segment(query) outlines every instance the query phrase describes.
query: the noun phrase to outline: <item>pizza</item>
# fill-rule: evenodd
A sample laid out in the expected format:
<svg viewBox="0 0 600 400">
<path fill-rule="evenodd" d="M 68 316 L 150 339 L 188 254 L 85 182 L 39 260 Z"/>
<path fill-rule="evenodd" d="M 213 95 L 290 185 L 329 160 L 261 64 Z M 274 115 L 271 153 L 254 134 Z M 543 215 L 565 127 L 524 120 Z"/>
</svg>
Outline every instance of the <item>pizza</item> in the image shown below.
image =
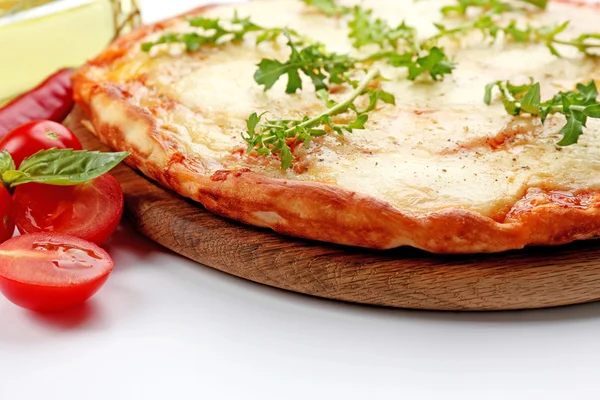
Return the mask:
<svg viewBox="0 0 600 400">
<path fill-rule="evenodd" d="M 436 253 L 500 252 L 532 245 L 557 245 L 600 235 L 600 120 L 596 118 L 594 85 L 600 78 L 600 61 L 594 56 L 600 32 L 600 9 L 552 1 L 543 11 L 527 2 L 487 2 L 496 8 L 460 7 L 469 2 L 395 0 L 347 1 L 253 0 L 247 3 L 203 7 L 181 16 L 139 28 L 115 41 L 74 75 L 75 102 L 86 112 L 88 128 L 112 149 L 131 152 L 126 163 L 157 183 L 197 202 L 215 214 L 291 236 L 346 245 L 380 249 L 410 246 Z M 305 61 L 308 56 L 325 62 L 323 69 Z M 268 74 L 287 71 L 277 79 Z M 564 140 L 578 142 L 564 147 Z M 296 64 L 285 62 L 296 56 Z"/>
</svg>

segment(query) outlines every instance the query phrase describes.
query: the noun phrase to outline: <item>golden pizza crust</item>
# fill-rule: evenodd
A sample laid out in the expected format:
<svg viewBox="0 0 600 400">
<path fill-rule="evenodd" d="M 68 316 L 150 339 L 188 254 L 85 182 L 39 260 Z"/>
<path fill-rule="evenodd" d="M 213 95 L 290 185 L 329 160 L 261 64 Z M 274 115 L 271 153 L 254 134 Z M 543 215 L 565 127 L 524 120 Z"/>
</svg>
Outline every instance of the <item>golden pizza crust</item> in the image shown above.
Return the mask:
<svg viewBox="0 0 600 400">
<path fill-rule="evenodd" d="M 78 71 L 74 77 L 75 100 L 88 116 L 98 138 L 113 149 L 132 153 L 126 162 L 152 179 L 184 196 L 199 202 L 211 212 L 249 224 L 272 229 L 282 234 L 340 244 L 380 249 L 386 249 L 407 245 L 437 253 L 463 253 L 496 252 L 521 248 L 528 245 L 558 245 L 576 240 L 596 238 L 600 232 L 600 191 L 572 191 L 532 188 L 502 216 L 492 218 L 470 210 L 455 207 L 424 213 L 406 212 L 374 197 L 350 191 L 334 184 L 273 178 L 244 168 L 211 172 L 202 159 L 185 156 L 170 132 L 158 126 L 149 110 L 131 104 L 124 89 L 117 83 L 106 80 L 97 71 L 109 66 L 148 33 L 161 30 L 170 25 L 174 19 L 139 29 L 117 40 L 101 54 Z"/>
</svg>

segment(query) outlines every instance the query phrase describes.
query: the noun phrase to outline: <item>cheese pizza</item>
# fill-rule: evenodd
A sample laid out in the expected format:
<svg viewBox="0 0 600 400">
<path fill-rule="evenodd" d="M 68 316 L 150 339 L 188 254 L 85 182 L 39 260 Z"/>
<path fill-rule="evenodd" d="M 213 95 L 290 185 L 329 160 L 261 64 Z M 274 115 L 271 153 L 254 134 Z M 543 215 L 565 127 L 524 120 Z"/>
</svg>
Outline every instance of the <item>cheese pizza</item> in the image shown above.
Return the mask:
<svg viewBox="0 0 600 400">
<path fill-rule="evenodd" d="M 348 1 L 253 0 L 243 4 L 213 6 L 138 29 L 120 38 L 78 71 L 74 77 L 75 99 L 89 118 L 88 128 L 112 149 L 131 152 L 127 162 L 149 178 L 197 202 L 216 214 L 292 236 L 347 245 L 381 249 L 410 246 L 438 253 L 498 252 L 533 245 L 556 245 L 600 235 L 600 123 L 595 88 L 599 79 L 600 9 L 551 1 L 544 9 L 536 7 L 540 1 L 487 1 L 488 7 L 469 6 L 469 2 L 396 0 Z"/>
</svg>

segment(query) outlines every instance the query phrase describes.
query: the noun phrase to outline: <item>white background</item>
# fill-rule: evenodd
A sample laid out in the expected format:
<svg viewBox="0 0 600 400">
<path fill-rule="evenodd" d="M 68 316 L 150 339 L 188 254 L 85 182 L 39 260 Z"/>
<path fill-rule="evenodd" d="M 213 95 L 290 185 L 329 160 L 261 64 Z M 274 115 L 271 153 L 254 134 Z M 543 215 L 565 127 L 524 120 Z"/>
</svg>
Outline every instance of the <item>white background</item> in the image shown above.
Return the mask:
<svg viewBox="0 0 600 400">
<path fill-rule="evenodd" d="M 0 298 L 0 400 L 43 399 L 79 400 L 146 399 L 401 399 L 600 399 L 599 371 L 600 355 L 600 303 L 547 310 L 497 313 L 449 313 L 406 311 L 361 306 L 311 298 L 244 281 L 183 259 L 145 240 L 123 224 L 107 247 L 117 266 L 104 288 L 88 304 L 63 314 L 44 317 L 21 309 Z M 155 19 L 184 10 L 190 1 L 145 1 L 147 19 Z"/>
<path fill-rule="evenodd" d="M 600 357 L 600 303 L 547 310 L 497 313 L 448 313 L 395 310 L 353 305 L 289 293 L 242 280 L 177 257 L 122 227 L 116 234 L 108 248 L 117 266 L 104 288 L 85 306 L 62 314 L 44 317 L 21 309 L 0 298 L 0 400 L 43 399 L 82 400 L 143 399 L 399 399 L 599 399 L 598 368 Z"/>
</svg>

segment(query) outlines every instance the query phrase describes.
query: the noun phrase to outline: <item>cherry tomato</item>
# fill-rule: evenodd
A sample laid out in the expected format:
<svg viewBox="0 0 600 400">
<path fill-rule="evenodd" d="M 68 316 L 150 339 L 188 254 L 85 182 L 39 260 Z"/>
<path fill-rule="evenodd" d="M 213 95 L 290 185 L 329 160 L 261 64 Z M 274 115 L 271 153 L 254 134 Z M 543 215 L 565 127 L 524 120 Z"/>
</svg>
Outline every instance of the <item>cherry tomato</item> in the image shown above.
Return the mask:
<svg viewBox="0 0 600 400">
<path fill-rule="evenodd" d="M 0 184 L 0 242 L 3 242 L 13 236 L 15 224 L 11 213 L 12 205 L 12 199 L 9 193 L 4 186 Z"/>
<path fill-rule="evenodd" d="M 82 184 L 71 186 L 61 186 L 33 183 L 24 184 L 16 187 L 13 197 L 13 216 L 18 229 L 21 234 L 39 232 L 56 232 L 72 235 L 99 244 L 104 243 L 116 228 L 122 215 L 124 202 L 121 186 L 111 174 L 105 174 L 95 179 Z"/>
<path fill-rule="evenodd" d="M 97 245 L 69 235 L 41 233 L 16 236 L 0 245 L 0 290 L 12 303 L 31 310 L 43 312 L 59 311 L 82 303 L 92 296 L 104 283 L 113 269 L 113 262 L 109 255 Z"/>
<path fill-rule="evenodd" d="M 17 167 L 19 166 L 23 159 L 36 153 L 41 150 L 56 148 L 70 148 L 76 150 L 81 150 L 82 146 L 76 136 L 66 127 L 56 122 L 45 120 L 36 120 L 19 126 L 7 134 L 0 142 L 0 150 L 7 150 L 11 155 Z"/>
</svg>

